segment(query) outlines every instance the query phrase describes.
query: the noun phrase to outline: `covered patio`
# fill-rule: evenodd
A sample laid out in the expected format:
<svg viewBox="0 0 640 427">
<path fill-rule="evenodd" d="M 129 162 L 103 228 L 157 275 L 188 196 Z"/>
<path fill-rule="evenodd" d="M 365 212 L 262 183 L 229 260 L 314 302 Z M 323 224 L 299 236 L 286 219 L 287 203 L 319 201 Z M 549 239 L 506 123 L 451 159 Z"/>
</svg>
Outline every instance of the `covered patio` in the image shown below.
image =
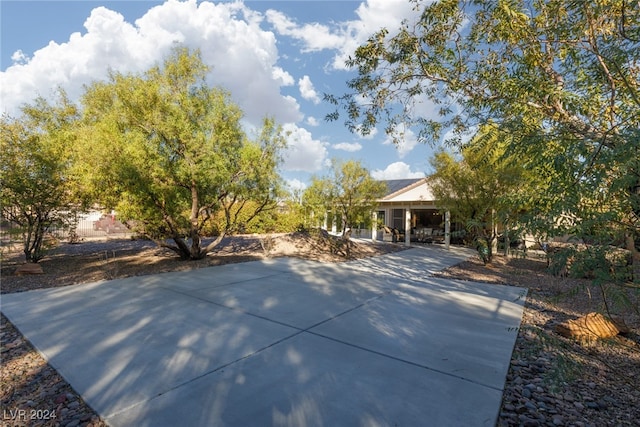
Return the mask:
<svg viewBox="0 0 640 427">
<path fill-rule="evenodd" d="M 386 195 L 377 201 L 377 205 L 372 214 L 370 226 L 361 225 L 352 227 L 352 237 L 370 239 L 376 241 L 387 241 L 409 245 L 413 243 L 443 243 L 448 247 L 451 243 L 452 234 L 463 229 L 462 225 L 455 223 L 451 224 L 449 212 L 442 209 L 433 195 L 425 178 L 405 179 L 383 181 L 387 187 Z M 341 221 L 338 216 L 331 212 L 327 212 L 324 221 L 323 228 L 337 234 Z"/>
<path fill-rule="evenodd" d="M 443 243 L 448 246 L 451 242 L 452 225 L 448 211 L 443 213 L 424 178 L 414 179 L 388 180 L 384 181 L 388 190 L 384 197 L 379 200 L 377 208 L 373 213 L 371 236 L 373 240 L 380 240 L 396 242 L 404 242 L 407 246 L 413 242 L 424 243 Z M 453 229 L 458 228 L 454 223 Z"/>
</svg>

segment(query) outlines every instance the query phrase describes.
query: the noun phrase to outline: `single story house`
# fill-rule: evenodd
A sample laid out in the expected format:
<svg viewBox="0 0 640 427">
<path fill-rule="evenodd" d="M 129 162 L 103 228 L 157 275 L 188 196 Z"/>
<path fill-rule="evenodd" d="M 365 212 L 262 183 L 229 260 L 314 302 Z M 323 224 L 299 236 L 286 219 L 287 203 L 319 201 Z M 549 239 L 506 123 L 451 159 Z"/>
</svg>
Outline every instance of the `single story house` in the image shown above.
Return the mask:
<svg viewBox="0 0 640 427">
<path fill-rule="evenodd" d="M 377 240 L 395 241 L 408 243 L 413 242 L 441 242 L 449 245 L 450 240 L 451 226 L 448 213 L 442 213 L 441 208 L 437 203 L 425 178 L 409 179 L 386 180 L 387 192 L 382 198 L 378 200 L 378 205 L 374 213 L 374 218 L 372 230 L 372 239 Z"/>
<path fill-rule="evenodd" d="M 447 213 L 442 213 L 425 178 L 416 179 L 400 179 L 383 181 L 387 188 L 385 195 L 380 199 L 374 212 L 371 229 L 353 229 L 353 235 L 357 237 L 396 242 L 404 242 L 408 245 L 412 242 L 421 242 L 430 243 L 435 242 L 449 244 L 452 229 Z M 456 231 L 460 227 L 454 223 L 453 227 Z M 334 223 L 331 231 L 336 231 L 336 224 Z"/>
</svg>

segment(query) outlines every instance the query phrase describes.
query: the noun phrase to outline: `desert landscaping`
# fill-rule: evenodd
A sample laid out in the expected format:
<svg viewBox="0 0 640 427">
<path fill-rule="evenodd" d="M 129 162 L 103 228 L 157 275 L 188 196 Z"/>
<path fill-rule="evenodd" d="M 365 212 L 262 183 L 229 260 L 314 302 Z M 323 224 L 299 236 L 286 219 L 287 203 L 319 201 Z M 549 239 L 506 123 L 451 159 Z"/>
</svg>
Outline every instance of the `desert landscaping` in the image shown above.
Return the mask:
<svg viewBox="0 0 640 427">
<path fill-rule="evenodd" d="M 521 327 L 513 333 L 518 335 L 505 385 L 498 426 L 635 426 L 640 418 L 640 391 L 637 385 L 640 381 L 640 317 L 638 313 L 638 291 L 630 288 L 628 304 L 617 307 L 617 314 L 625 323 L 628 331 L 610 338 L 582 342 L 558 335 L 557 324 L 591 313 L 604 311 L 601 293 L 586 280 L 551 276 L 543 253 L 530 253 L 526 256 L 496 256 L 492 264 L 484 266 L 477 256 L 441 272 L 437 276 L 490 283 L 499 286 L 522 286 L 529 290 Z M 2 268 L 2 293 L 21 292 L 44 287 L 64 286 L 110 279 L 262 259 L 266 257 L 294 256 L 327 262 L 345 262 L 344 246 L 339 238 L 298 233 L 272 235 L 246 235 L 227 238 L 219 251 L 200 261 L 181 261 L 172 253 L 144 240 L 117 240 L 61 245 L 51 250 L 41 262 L 44 274 L 16 276 L 15 269 L 22 263 L 20 252 L 5 253 Z M 56 426 L 101 426 L 105 424 L 43 358 L 8 320 L 2 315 L 1 349 L 2 358 L 0 399 L 3 407 L 12 409 L 49 408 L 57 416 L 31 425 Z M 369 257 L 406 249 L 403 245 L 352 240 L 351 258 Z M 4 425 L 22 425 L 9 422 L 5 416 Z"/>
</svg>

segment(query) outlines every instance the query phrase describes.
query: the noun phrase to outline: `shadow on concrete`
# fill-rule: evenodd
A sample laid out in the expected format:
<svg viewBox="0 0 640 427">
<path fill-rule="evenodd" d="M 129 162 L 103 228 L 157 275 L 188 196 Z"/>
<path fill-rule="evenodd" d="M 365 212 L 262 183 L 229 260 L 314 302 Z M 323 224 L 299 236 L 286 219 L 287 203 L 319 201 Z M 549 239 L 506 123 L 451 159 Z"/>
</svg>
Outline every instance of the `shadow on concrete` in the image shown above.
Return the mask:
<svg viewBox="0 0 640 427">
<path fill-rule="evenodd" d="M 505 378 L 522 311 L 523 289 L 431 278 L 429 272 L 463 260 L 469 253 L 455 253 L 430 248 L 412 250 L 337 265 L 282 258 L 143 277 L 134 277 L 71 287 L 4 295 L 2 310 L 81 396 L 112 425 L 162 426 L 179 425 L 419 425 L 429 418 L 436 425 L 495 425 Z"/>
</svg>

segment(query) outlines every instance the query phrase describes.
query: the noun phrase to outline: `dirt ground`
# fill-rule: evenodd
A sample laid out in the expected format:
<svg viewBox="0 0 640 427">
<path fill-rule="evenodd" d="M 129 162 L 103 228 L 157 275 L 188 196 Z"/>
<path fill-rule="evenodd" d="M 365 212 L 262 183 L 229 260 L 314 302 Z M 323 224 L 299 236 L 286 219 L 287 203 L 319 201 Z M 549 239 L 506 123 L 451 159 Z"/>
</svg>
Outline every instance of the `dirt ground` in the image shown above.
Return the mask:
<svg viewBox="0 0 640 427">
<path fill-rule="evenodd" d="M 497 426 L 640 426 L 640 292 L 636 289 L 625 289 L 627 304 L 617 305 L 610 303 L 609 309 L 623 317 L 631 332 L 625 336 L 589 343 L 578 343 L 557 335 L 553 329 L 557 323 L 594 311 L 604 311 L 601 288 L 592 286 L 589 281 L 556 277 L 548 275 L 545 258 L 530 253 L 527 258 L 497 256 L 489 267 L 473 258 L 441 272 L 437 276 L 494 283 L 498 286 L 522 286 L 529 289 L 523 320 L 519 328 L 504 392 Z M 66 286 L 106 279 L 188 269 L 281 256 L 293 256 L 330 262 L 340 262 L 346 259 L 345 248 L 337 238 L 313 236 L 303 233 L 264 236 L 236 236 L 226 239 L 215 253 L 200 261 L 181 261 L 170 251 L 158 248 L 151 242 L 141 240 L 90 242 L 73 245 L 62 245 L 52 250 L 41 263 L 45 274 L 34 276 L 14 276 L 15 269 L 22 261 L 19 253 L 3 253 L 0 292 L 7 293 L 47 287 Z M 105 426 L 103 422 L 3 315 L 0 333 L 0 352 L 2 359 L 0 370 L 0 410 L 3 426 Z M 350 247 L 349 258 L 361 258 L 402 250 L 403 246 L 387 243 L 355 243 Z M 20 414 L 33 415 L 26 423 Z"/>
<path fill-rule="evenodd" d="M 195 261 L 182 261 L 171 250 L 158 247 L 154 242 L 147 240 L 122 240 L 90 241 L 72 245 L 63 244 L 53 249 L 39 263 L 44 271 L 44 275 L 18 276 L 14 274 L 18 265 L 24 262 L 24 256 L 17 250 L 5 255 L 1 272 L 2 281 L 1 292 L 5 293 L 70 285 L 154 273 L 192 269 L 231 263 L 245 262 L 271 257 L 290 256 L 327 262 L 340 262 L 348 259 L 366 257 L 404 249 L 400 245 L 374 244 L 358 244 L 352 241 L 347 255 L 342 239 L 328 235 L 312 235 L 308 233 L 291 233 L 271 235 L 241 235 L 225 238 L 207 258 Z"/>
</svg>

